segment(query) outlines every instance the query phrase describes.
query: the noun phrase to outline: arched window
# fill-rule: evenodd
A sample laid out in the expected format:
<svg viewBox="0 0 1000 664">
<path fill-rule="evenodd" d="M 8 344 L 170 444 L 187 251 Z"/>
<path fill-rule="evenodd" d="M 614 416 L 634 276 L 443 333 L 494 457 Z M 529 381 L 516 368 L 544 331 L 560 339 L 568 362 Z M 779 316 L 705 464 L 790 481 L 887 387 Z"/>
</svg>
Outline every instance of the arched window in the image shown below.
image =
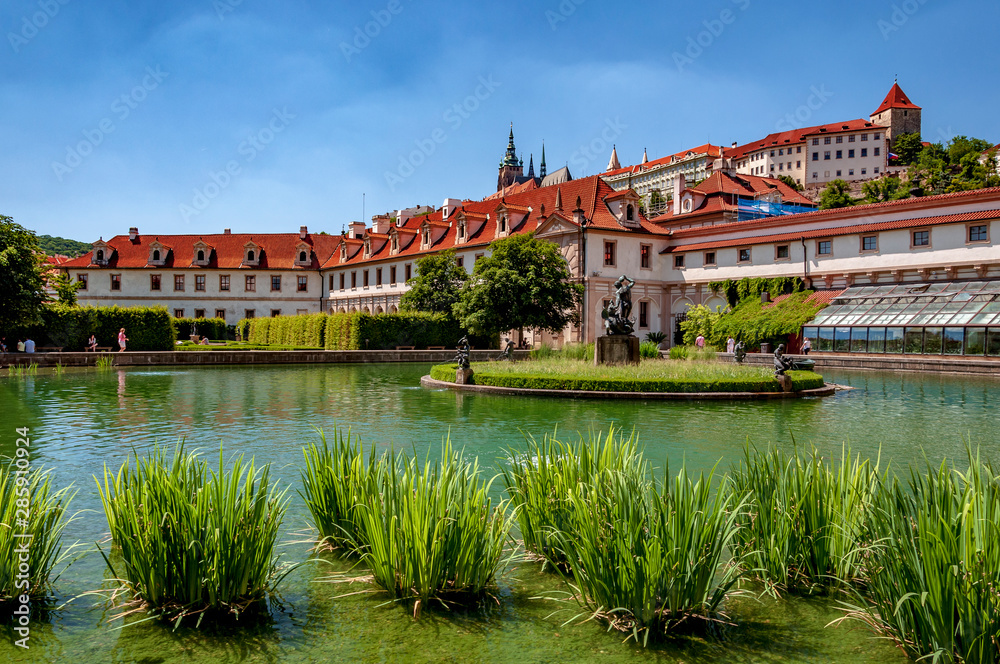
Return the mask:
<svg viewBox="0 0 1000 664">
<path fill-rule="evenodd" d="M 634 210 L 633 205 L 629 204 L 626 209 L 626 220 L 630 221 L 634 220 Z"/>
<path fill-rule="evenodd" d="M 153 261 L 159 261 L 160 259 L 160 251 L 158 250 L 154 250 L 153 253 Z"/>
<path fill-rule="evenodd" d="M 199 250 L 197 254 L 197 259 L 200 263 L 201 262 L 205 260 L 205 257 L 204 250 Z"/>
<path fill-rule="evenodd" d="M 99 262 L 104 260 L 104 254 L 103 250 L 97 250 L 96 254 L 96 258 Z"/>
<path fill-rule="evenodd" d="M 306 262 L 307 258 L 306 253 L 305 251 L 300 251 L 299 256 L 299 262 L 303 262 L 302 263 Z"/>
<path fill-rule="evenodd" d="M 247 255 L 247 260 L 248 262 L 252 262 L 254 261 L 255 253 L 253 250 L 248 250 Z"/>
</svg>

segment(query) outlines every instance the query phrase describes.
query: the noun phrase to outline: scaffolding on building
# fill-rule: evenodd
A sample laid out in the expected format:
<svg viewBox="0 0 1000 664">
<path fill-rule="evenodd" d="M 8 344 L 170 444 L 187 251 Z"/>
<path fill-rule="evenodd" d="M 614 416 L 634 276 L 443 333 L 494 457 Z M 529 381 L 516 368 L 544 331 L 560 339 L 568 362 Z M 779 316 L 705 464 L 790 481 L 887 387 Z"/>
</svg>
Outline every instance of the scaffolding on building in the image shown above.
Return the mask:
<svg viewBox="0 0 1000 664">
<path fill-rule="evenodd" d="M 784 202 L 780 193 L 775 191 L 761 193 L 750 199 L 740 198 L 737 207 L 737 221 L 747 221 L 776 216 L 784 216 L 814 211 L 814 207 Z"/>
</svg>

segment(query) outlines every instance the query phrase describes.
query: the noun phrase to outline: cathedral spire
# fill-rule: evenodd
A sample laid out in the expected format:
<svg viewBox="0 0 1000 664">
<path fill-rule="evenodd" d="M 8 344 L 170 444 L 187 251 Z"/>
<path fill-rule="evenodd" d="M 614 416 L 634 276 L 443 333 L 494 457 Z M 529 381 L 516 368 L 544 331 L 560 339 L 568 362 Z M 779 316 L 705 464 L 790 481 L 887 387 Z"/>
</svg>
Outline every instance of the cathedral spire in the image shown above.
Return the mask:
<svg viewBox="0 0 1000 664">
<path fill-rule="evenodd" d="M 517 157 L 514 141 L 513 129 L 511 124 L 508 145 L 502 165 L 517 167 L 519 166 L 519 161 Z"/>
<path fill-rule="evenodd" d="M 535 175 L 534 174 L 533 157 L 533 153 L 529 153 L 529 167 L 527 177 L 530 179 L 534 179 Z"/>
<path fill-rule="evenodd" d="M 609 171 L 616 170 L 621 168 L 619 160 L 617 154 L 616 150 L 616 146 L 613 146 L 613 150 L 606 170 Z"/>
<path fill-rule="evenodd" d="M 649 160 L 648 159 L 647 153 L 645 147 L 644 150 L 642 161 L 642 164 L 646 164 Z"/>
<path fill-rule="evenodd" d="M 541 157 L 539 176 L 541 178 L 545 178 L 546 174 L 546 167 L 545 152 L 544 141 L 543 141 Z"/>
</svg>

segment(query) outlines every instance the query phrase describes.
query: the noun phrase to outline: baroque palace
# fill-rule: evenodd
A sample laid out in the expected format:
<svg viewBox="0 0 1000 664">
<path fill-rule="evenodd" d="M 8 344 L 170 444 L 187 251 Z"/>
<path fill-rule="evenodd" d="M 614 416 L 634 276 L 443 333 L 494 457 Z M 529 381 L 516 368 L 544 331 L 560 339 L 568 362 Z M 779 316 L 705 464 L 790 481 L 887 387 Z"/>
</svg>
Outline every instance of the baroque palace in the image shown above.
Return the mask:
<svg viewBox="0 0 1000 664">
<path fill-rule="evenodd" d="M 176 316 L 218 316 L 232 323 L 246 317 L 319 312 L 395 312 L 418 258 L 450 248 L 469 273 L 494 239 L 529 232 L 559 245 L 575 281 L 585 285 L 580 324 L 555 335 L 528 332 L 528 342 L 592 341 L 602 333 L 601 310 L 613 295 L 613 281 L 622 273 L 636 279 L 633 295 L 637 334 L 662 330 L 670 338 L 690 305 L 725 306 L 725 300 L 709 289 L 710 282 L 747 277 L 800 277 L 835 304 L 826 313 L 850 308 L 852 315 L 830 316 L 808 333 L 845 349 L 853 338 L 882 339 L 919 330 L 923 339 L 962 337 L 965 348 L 977 349 L 969 339 L 986 334 L 995 314 L 1000 326 L 1000 287 L 1000 254 L 992 240 L 1000 230 L 1000 187 L 829 210 L 816 210 L 813 202 L 773 176 L 770 157 L 753 159 L 766 145 L 714 158 L 706 178 L 691 186 L 682 168 L 670 178 L 671 200 L 659 214 L 645 215 L 640 195 L 631 186 L 617 190 L 600 174 L 573 180 L 568 171 L 536 178 L 514 159 L 513 133 L 500 168 L 497 193 L 482 200 L 446 199 L 440 208 L 413 208 L 373 217 L 371 226 L 354 221 L 344 235 L 311 234 L 305 226 L 296 234 L 142 235 L 136 227 L 127 234 L 95 242 L 91 252 L 58 267 L 84 284 L 79 294 L 80 304 L 164 305 Z M 802 132 L 792 147 L 813 150 L 812 140 L 851 136 L 886 154 L 893 136 L 880 128 L 849 126 L 841 132 Z M 809 179 L 811 164 L 792 171 Z M 892 114 L 893 90 L 882 113 Z M 675 155 L 686 165 L 691 155 Z"/>
</svg>

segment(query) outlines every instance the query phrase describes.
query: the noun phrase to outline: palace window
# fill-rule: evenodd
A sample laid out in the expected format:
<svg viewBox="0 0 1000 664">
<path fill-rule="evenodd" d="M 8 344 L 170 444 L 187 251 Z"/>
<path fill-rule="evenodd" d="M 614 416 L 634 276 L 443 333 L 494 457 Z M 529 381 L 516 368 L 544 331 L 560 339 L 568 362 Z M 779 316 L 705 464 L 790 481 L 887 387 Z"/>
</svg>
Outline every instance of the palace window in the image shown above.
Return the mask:
<svg viewBox="0 0 1000 664">
<path fill-rule="evenodd" d="M 925 247 L 930 245 L 929 236 L 929 231 L 925 230 L 921 231 L 914 231 L 912 234 L 912 247 Z"/>
<path fill-rule="evenodd" d="M 363 285 L 365 288 L 369 287 L 369 270 L 365 269 L 364 271 L 363 269 Z"/>
<path fill-rule="evenodd" d="M 220 278 L 220 283 L 219 287 L 220 291 L 230 291 L 230 275 L 220 275 L 219 280 Z"/>
<path fill-rule="evenodd" d="M 988 231 L 988 225 L 973 225 L 969 227 L 969 242 L 989 242 Z"/>
<path fill-rule="evenodd" d="M 832 255 L 832 241 L 828 240 L 821 240 L 817 242 L 817 255 Z"/>
<path fill-rule="evenodd" d="M 245 278 L 245 291 L 250 292 L 255 292 L 256 288 L 256 277 L 253 275 L 247 275 Z"/>
<path fill-rule="evenodd" d="M 299 254 L 299 262 L 302 263 L 306 263 L 307 261 L 307 253 L 304 251 L 300 251 Z"/>
<path fill-rule="evenodd" d="M 705 252 L 704 257 L 704 266 L 716 266 L 716 252 L 711 251 L 709 252 Z"/>
<path fill-rule="evenodd" d="M 305 275 L 299 275 L 297 278 L 297 292 L 306 292 L 308 288 L 308 277 Z"/>
<path fill-rule="evenodd" d="M 205 261 L 205 254 L 204 250 L 198 250 L 197 255 L 197 260 L 199 263 Z"/>
<path fill-rule="evenodd" d="M 270 316 L 273 317 L 277 317 L 281 315 L 281 310 L 279 309 L 271 309 L 270 312 Z"/>
<path fill-rule="evenodd" d="M 77 281 L 80 285 L 78 290 L 87 290 L 88 284 L 88 275 L 83 273 L 77 275 Z"/>
<path fill-rule="evenodd" d="M 245 313 L 244 318 L 251 319 L 255 318 L 255 309 L 245 309 Z"/>
<path fill-rule="evenodd" d="M 749 263 L 751 260 L 751 248 L 741 248 L 737 250 L 737 257 L 738 263 Z"/>
<path fill-rule="evenodd" d="M 152 274 L 154 275 L 150 275 L 150 291 L 161 291 L 161 275 L 157 274 Z"/>
<path fill-rule="evenodd" d="M 357 272 L 352 270 L 351 275 L 351 288 L 354 289 L 357 287 Z"/>
<path fill-rule="evenodd" d="M 631 204 L 626 207 L 626 220 L 630 221 L 634 220 L 634 208 Z"/>
<path fill-rule="evenodd" d="M 862 236 L 862 252 L 874 252 L 878 250 L 878 244 L 876 235 L 872 235 L 868 236 Z"/>
<path fill-rule="evenodd" d="M 460 256 L 456 258 L 456 265 L 459 267 L 464 267 L 464 256 Z"/>
<path fill-rule="evenodd" d="M 674 256 L 674 268 L 680 269 L 685 267 L 685 254 L 679 254 Z"/>
<path fill-rule="evenodd" d="M 215 318 L 218 318 L 224 320 L 226 319 L 226 310 L 224 309 L 216 309 L 215 312 Z"/>
<path fill-rule="evenodd" d="M 206 291 L 206 279 L 205 275 L 195 275 L 195 291 Z"/>
<path fill-rule="evenodd" d="M 196 319 L 205 318 L 205 310 L 203 309 L 195 309 L 195 317 Z"/>
<path fill-rule="evenodd" d="M 161 255 L 159 250 L 154 250 L 152 253 L 152 262 L 156 262 L 160 261 L 160 255 Z"/>
<path fill-rule="evenodd" d="M 776 245 L 775 252 L 775 260 L 788 260 L 790 257 L 790 249 L 788 244 L 784 244 L 782 245 Z"/>
<path fill-rule="evenodd" d="M 604 258 L 603 265 L 612 267 L 615 266 L 615 241 L 604 241 Z"/>
<path fill-rule="evenodd" d="M 649 326 L 648 316 L 649 310 L 649 302 L 645 301 L 639 301 L 639 328 L 648 328 Z"/>
<path fill-rule="evenodd" d="M 340 273 L 339 278 L 339 288 L 341 291 L 345 290 L 345 275 L 344 273 Z"/>
<path fill-rule="evenodd" d="M 111 282 L 110 289 L 113 291 L 121 291 L 121 274 L 111 274 Z"/>
<path fill-rule="evenodd" d="M 410 263 L 406 263 L 404 266 L 404 281 L 408 282 L 411 278 L 412 272 L 412 268 Z"/>
<path fill-rule="evenodd" d="M 185 310 L 182 308 L 175 308 L 174 311 L 174 317 L 177 318 L 183 318 Z"/>
<path fill-rule="evenodd" d="M 651 265 L 651 245 L 646 244 L 642 244 L 640 247 L 640 267 L 645 269 L 649 269 Z"/>
<path fill-rule="evenodd" d="M 281 290 L 281 275 L 271 275 L 271 290 L 272 292 Z"/>
<path fill-rule="evenodd" d="M 390 278 L 390 284 L 394 286 L 397 282 L 397 266 L 391 266 L 389 270 Z"/>
<path fill-rule="evenodd" d="M 184 275 L 174 275 L 174 291 L 185 291 L 185 279 Z"/>
</svg>

